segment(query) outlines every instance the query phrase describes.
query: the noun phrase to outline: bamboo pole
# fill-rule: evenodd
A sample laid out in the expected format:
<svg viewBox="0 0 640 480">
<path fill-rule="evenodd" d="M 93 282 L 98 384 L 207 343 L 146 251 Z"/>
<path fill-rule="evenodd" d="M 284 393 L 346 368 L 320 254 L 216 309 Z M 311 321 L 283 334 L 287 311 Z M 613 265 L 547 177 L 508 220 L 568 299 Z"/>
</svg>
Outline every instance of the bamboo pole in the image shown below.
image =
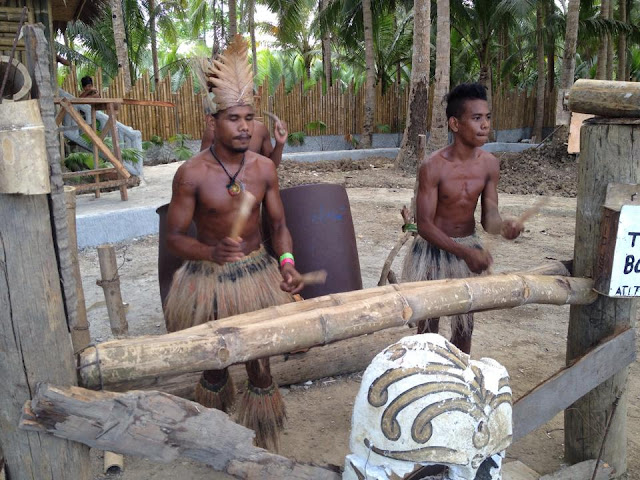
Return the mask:
<svg viewBox="0 0 640 480">
<path fill-rule="evenodd" d="M 277 311 L 285 307 L 276 307 L 219 321 L 208 323 L 162 336 L 126 339 L 102 343 L 79 354 L 79 373 L 83 385 L 93 387 L 132 379 L 210 369 L 221 369 L 233 364 L 271 356 L 362 335 L 424 319 L 482 310 L 513 307 L 532 303 L 555 304 L 589 304 L 596 298 L 590 279 L 552 276 L 506 274 L 435 282 L 420 282 L 419 287 L 411 283 L 332 295 L 337 305 L 308 310 L 314 299 L 298 302 L 300 313 L 283 316 Z M 263 315 L 267 316 L 263 321 L 249 323 L 244 319 Z M 351 301 L 361 295 L 365 299 Z"/>
<path fill-rule="evenodd" d="M 112 245 L 103 245 L 98 247 L 98 252 L 101 274 L 102 278 L 95 283 L 103 288 L 112 333 L 117 336 L 121 336 L 128 335 L 128 325 L 121 295 L 120 284 L 116 259 L 115 250 Z"/>
<path fill-rule="evenodd" d="M 78 352 L 88 346 L 90 342 L 90 337 L 89 326 L 87 317 L 86 306 L 78 258 L 76 216 L 76 197 L 75 188 L 67 186 L 64 187 L 68 229 L 69 235 L 69 247 L 71 254 L 71 259 L 76 281 L 76 292 L 77 302 L 76 313 L 77 313 L 75 325 L 70 325 L 73 346 L 74 352 Z"/>
</svg>

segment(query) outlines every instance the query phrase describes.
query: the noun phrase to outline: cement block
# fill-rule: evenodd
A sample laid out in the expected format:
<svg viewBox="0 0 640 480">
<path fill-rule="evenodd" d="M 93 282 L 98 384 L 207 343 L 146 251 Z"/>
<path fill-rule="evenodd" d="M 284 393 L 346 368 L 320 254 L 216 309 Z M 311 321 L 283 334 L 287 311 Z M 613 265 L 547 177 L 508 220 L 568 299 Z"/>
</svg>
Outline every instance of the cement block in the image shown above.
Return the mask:
<svg viewBox="0 0 640 480">
<path fill-rule="evenodd" d="M 594 469 L 596 464 L 594 460 L 588 460 L 577 464 L 563 468 L 557 472 L 541 477 L 540 480 L 591 480 L 593 475 Z M 601 461 L 595 479 L 596 480 L 607 480 L 613 478 L 613 468 Z"/>
<path fill-rule="evenodd" d="M 504 464 L 502 470 L 502 480 L 539 480 L 540 475 L 532 469 L 523 463 L 519 461 L 515 461 Z"/>
</svg>

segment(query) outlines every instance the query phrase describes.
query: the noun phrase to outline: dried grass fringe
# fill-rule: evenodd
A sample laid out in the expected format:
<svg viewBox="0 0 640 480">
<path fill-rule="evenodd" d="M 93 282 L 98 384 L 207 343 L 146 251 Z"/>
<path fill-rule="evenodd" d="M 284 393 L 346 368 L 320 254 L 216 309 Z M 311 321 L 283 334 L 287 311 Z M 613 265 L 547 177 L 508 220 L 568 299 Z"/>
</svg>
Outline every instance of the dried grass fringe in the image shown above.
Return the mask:
<svg viewBox="0 0 640 480">
<path fill-rule="evenodd" d="M 408 282 L 454 278 L 466 278 L 473 277 L 478 275 L 470 271 L 464 260 L 431 244 L 421 236 L 416 235 L 408 253 L 405 257 L 401 278 L 401 282 Z M 452 331 L 460 326 L 463 332 L 468 333 L 472 327 L 473 314 L 450 315 L 451 327 Z M 465 237 L 452 238 L 455 242 L 468 247 L 482 249 L 482 244 L 477 234 Z"/>
<path fill-rule="evenodd" d="M 282 278 L 276 261 L 262 247 L 239 261 L 222 265 L 207 261 L 186 261 L 175 274 L 170 291 L 167 297 L 165 307 L 165 319 L 168 331 L 173 332 L 218 319 L 253 311 L 293 301 L 293 297 L 279 288 Z"/>
<path fill-rule="evenodd" d="M 262 389 L 247 383 L 247 387 L 240 400 L 237 411 L 238 424 L 239 423 L 255 431 L 256 435 L 255 442 L 257 447 L 268 449 L 277 453 L 279 449 L 279 436 L 283 429 L 286 418 L 286 412 L 284 402 L 276 383 L 274 380 L 269 387 Z"/>
<path fill-rule="evenodd" d="M 194 395 L 195 401 L 207 408 L 214 408 L 222 411 L 228 413 L 235 400 L 235 386 L 232 377 L 227 374 L 226 381 L 220 386 L 214 386 L 205 379 L 204 372 L 196 386 Z"/>
</svg>

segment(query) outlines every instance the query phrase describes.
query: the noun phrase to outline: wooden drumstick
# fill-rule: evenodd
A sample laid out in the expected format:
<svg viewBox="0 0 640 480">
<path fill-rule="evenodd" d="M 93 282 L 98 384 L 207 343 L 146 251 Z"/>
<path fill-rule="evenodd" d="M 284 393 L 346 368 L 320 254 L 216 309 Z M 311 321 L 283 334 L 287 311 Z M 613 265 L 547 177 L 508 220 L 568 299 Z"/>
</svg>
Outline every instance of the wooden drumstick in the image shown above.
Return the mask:
<svg viewBox="0 0 640 480">
<path fill-rule="evenodd" d="M 320 285 L 326 283 L 327 274 L 327 270 L 318 270 L 302 274 L 301 276 L 305 286 L 316 285 Z"/>
<path fill-rule="evenodd" d="M 274 127 L 279 124 L 281 125 L 282 122 L 280 120 L 275 114 L 265 111 L 264 114 L 270 117 L 275 123 Z M 281 126 L 277 128 L 280 135 L 285 135 L 285 131 Z"/>
<path fill-rule="evenodd" d="M 523 212 L 517 220 L 518 223 L 522 225 L 529 219 L 536 214 L 549 202 L 548 198 L 544 197 L 539 200 L 531 207 Z"/>
<path fill-rule="evenodd" d="M 230 234 L 230 238 L 235 238 L 239 237 L 247 223 L 249 217 L 256 202 L 255 196 L 249 192 L 245 190 L 240 197 L 240 203 L 238 208 L 237 215 L 232 226 Z"/>
</svg>

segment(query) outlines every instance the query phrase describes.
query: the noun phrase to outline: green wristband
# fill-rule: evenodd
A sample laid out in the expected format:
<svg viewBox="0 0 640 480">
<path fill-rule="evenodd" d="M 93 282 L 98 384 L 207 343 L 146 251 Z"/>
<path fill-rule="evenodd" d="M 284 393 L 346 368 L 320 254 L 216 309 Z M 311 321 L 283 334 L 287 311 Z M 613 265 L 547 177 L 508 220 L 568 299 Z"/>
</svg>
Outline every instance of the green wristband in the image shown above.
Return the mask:
<svg viewBox="0 0 640 480">
<path fill-rule="evenodd" d="M 287 259 L 291 260 L 291 262 L 295 263 L 295 260 L 293 254 L 289 252 L 284 252 L 279 258 L 279 262 L 281 266 L 283 265 L 283 261 Z"/>
</svg>

